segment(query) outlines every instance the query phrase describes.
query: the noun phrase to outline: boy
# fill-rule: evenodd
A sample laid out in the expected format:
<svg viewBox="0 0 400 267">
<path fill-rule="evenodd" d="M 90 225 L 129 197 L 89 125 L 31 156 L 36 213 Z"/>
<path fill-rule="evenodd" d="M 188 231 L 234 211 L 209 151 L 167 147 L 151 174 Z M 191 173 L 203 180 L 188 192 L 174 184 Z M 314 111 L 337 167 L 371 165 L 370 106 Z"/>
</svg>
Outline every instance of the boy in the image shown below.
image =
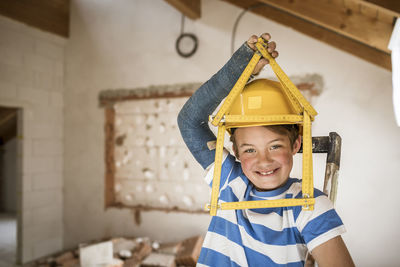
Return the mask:
<svg viewBox="0 0 400 267">
<path fill-rule="evenodd" d="M 292 207 L 234 210 L 219 210 L 211 221 L 198 262 L 198 266 L 303 266 L 307 250 L 311 251 L 319 266 L 355 266 L 340 235 L 345 232 L 342 222 L 329 201 L 318 189 L 314 194 L 316 201 L 313 211 L 302 211 L 302 207 Z M 242 201 L 266 199 L 295 198 L 301 195 L 301 180 L 289 178 L 293 162 L 293 155 L 299 151 L 301 142 L 297 126 L 289 125 L 279 126 L 255 126 L 232 129 L 233 150 L 239 162 L 225 151 L 221 174 L 220 197 L 221 201 Z M 205 180 L 211 185 L 215 150 L 212 145 L 216 138 L 208 126 L 208 117 L 228 94 L 254 53 L 257 36 L 253 36 L 240 47 L 220 71 L 198 89 L 186 103 L 178 115 L 178 124 L 183 138 L 190 151 L 203 168 L 209 170 Z M 269 61 L 261 59 L 252 74 L 257 74 Z M 274 42 L 269 42 L 268 51 L 273 57 L 277 57 Z M 244 90 L 262 85 L 263 81 L 258 80 L 248 84 Z M 270 40 L 269 34 L 263 34 L 262 38 Z"/>
</svg>

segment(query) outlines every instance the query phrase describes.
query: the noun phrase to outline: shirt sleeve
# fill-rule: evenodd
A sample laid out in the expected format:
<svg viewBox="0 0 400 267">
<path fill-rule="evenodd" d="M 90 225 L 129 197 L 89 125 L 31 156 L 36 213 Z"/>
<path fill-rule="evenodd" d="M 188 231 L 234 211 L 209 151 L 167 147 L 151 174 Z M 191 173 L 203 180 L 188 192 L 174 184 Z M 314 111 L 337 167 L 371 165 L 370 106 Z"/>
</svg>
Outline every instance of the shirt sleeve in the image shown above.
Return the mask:
<svg viewBox="0 0 400 267">
<path fill-rule="evenodd" d="M 299 216 L 297 220 L 297 225 L 300 232 L 310 252 L 314 249 L 314 248 L 327 241 L 346 232 L 346 230 L 341 219 L 334 208 L 332 203 L 327 196 L 321 193 L 316 195 L 315 200 L 316 200 L 313 211 L 302 211 Z"/>
<path fill-rule="evenodd" d="M 180 131 L 185 143 L 192 154 L 205 170 L 214 161 L 215 155 L 215 149 L 211 150 L 208 148 L 207 143 L 216 139 L 215 136 L 208 126 L 208 118 L 213 112 L 223 99 L 227 96 L 247 65 L 254 53 L 255 52 L 244 43 L 233 55 L 225 65 L 193 94 L 185 104 L 178 115 L 178 124 Z"/>
</svg>

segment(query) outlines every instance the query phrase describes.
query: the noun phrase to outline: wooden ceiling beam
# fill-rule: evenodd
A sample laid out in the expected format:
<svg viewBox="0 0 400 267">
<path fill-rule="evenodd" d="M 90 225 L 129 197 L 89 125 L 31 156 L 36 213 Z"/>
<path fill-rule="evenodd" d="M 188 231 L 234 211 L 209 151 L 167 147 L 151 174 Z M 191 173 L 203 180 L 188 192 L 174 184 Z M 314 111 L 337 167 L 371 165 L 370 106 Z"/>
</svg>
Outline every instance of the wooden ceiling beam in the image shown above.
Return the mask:
<svg viewBox="0 0 400 267">
<path fill-rule="evenodd" d="M 201 0 L 164 0 L 168 3 L 174 7 L 186 16 L 194 20 L 200 18 L 201 16 Z"/>
<path fill-rule="evenodd" d="M 393 19 L 400 15 L 395 12 L 391 11 L 364 1 L 356 0 L 303 0 L 299 1 L 293 0 L 259 0 L 262 2 L 289 13 L 295 16 L 316 24 L 335 32 L 353 39 L 387 53 L 390 53 L 387 47 L 393 30 Z"/>
<path fill-rule="evenodd" d="M 373 4 L 395 12 L 400 13 L 400 1 L 398 0 L 364 0 L 367 2 L 373 3 Z"/>
<path fill-rule="evenodd" d="M 0 0 L 0 14 L 29 25 L 40 29 L 49 32 L 65 37 L 69 37 L 69 8 L 70 0 L 39 0 L 41 1 L 33 0 Z"/>
<path fill-rule="evenodd" d="M 283 9 L 278 7 L 278 2 L 284 5 L 290 5 L 291 2 L 296 3 L 296 0 L 282 0 L 278 1 L 272 0 L 223 0 L 225 1 L 245 9 L 257 5 L 261 6 L 249 10 L 252 12 L 292 28 L 302 33 L 326 43 L 344 51 L 348 52 L 367 61 L 387 69 L 391 71 L 391 60 L 389 51 L 386 49 L 377 49 L 376 46 L 370 44 L 371 40 L 369 42 L 358 40 L 334 30 L 332 27 L 328 28 L 324 27 L 315 20 L 311 21 L 302 17 L 296 15 Z M 315 0 L 303 0 L 295 5 L 297 5 L 304 2 L 309 4 Z M 331 10 L 327 7 L 327 11 L 324 11 L 325 16 L 332 17 L 326 12 Z M 365 27 L 362 25 L 355 26 L 351 25 L 352 28 Z M 321 2 L 329 2 L 326 0 L 321 0 Z M 338 0 L 330 0 L 331 3 Z M 318 3 L 315 7 L 321 7 Z M 388 31 L 386 31 L 386 37 L 388 35 Z M 379 36 L 381 34 L 375 33 Z"/>
</svg>

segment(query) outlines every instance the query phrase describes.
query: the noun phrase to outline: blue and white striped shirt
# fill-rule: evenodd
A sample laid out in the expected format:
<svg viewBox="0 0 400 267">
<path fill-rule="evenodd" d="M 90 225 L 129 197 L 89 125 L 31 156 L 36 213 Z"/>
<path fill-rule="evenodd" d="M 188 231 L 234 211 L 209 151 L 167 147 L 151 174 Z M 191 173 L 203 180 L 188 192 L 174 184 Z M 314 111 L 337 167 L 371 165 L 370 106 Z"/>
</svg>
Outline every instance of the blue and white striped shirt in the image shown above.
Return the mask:
<svg viewBox="0 0 400 267">
<path fill-rule="evenodd" d="M 320 191 L 315 188 L 314 193 L 316 200 L 313 211 L 302 211 L 302 206 L 290 207 L 254 209 L 246 210 L 219 210 L 211 221 L 198 262 L 197 266 L 303 266 L 307 250 L 311 251 L 320 244 L 345 232 L 344 225 L 334 209 L 329 199 Z M 290 177 L 285 185 L 275 190 L 262 192 L 257 191 L 242 171 L 240 163 L 236 161 L 234 157 L 225 153 L 225 159 L 222 166 L 219 202 L 225 202 L 259 200 L 268 199 L 301 198 L 301 180 Z M 206 176 L 206 180 L 211 186 L 214 166 L 211 165 Z"/>
</svg>

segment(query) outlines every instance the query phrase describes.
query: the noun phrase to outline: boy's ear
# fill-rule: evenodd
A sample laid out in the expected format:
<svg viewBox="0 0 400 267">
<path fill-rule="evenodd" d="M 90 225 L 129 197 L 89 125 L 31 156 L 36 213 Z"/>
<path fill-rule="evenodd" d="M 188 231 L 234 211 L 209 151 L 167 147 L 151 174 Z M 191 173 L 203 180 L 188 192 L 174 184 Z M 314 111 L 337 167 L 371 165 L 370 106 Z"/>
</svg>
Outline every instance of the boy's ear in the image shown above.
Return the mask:
<svg viewBox="0 0 400 267">
<path fill-rule="evenodd" d="M 240 160 L 238 150 L 236 144 L 233 144 L 232 147 L 232 149 L 236 158 L 239 160 Z"/>
<path fill-rule="evenodd" d="M 293 145 L 293 149 L 292 153 L 293 152 L 292 154 L 294 155 L 300 150 L 301 144 L 301 136 L 300 134 L 294 143 Z"/>
</svg>

